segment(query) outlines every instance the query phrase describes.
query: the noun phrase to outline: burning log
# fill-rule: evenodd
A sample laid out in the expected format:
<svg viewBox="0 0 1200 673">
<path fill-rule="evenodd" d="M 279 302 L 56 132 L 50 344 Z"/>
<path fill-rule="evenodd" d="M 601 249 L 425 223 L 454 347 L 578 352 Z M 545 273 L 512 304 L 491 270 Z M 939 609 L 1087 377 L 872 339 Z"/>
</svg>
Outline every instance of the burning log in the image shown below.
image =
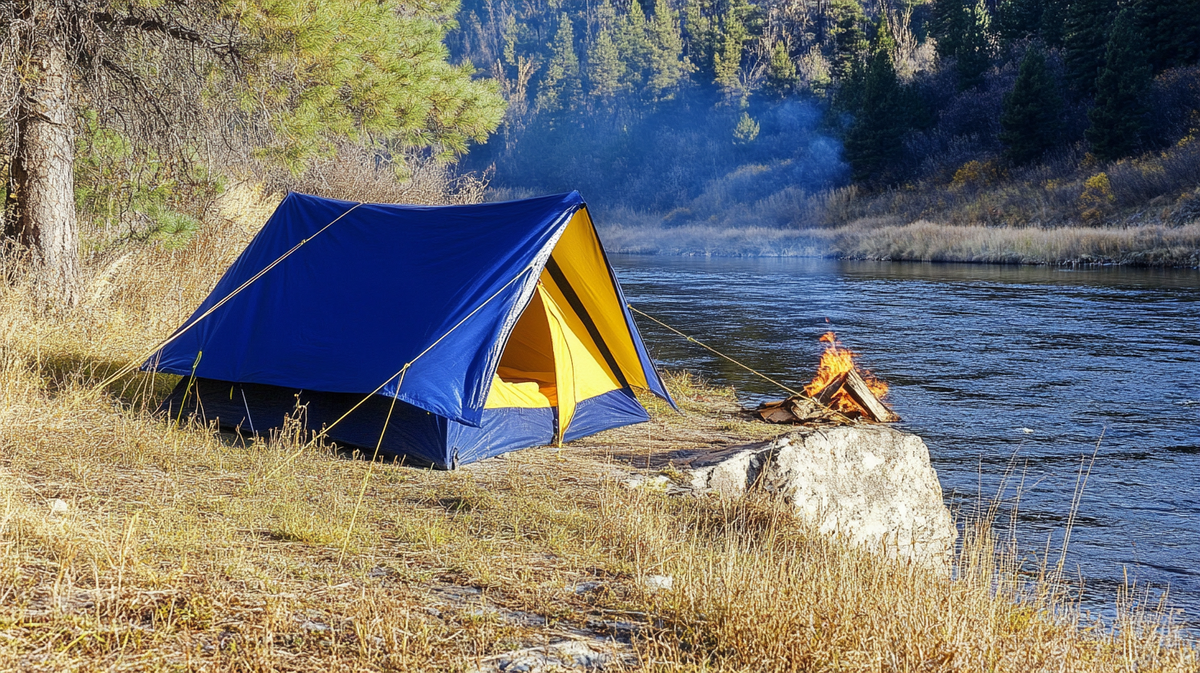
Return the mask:
<svg viewBox="0 0 1200 673">
<path fill-rule="evenodd" d="M 847 373 L 842 389 L 867 413 L 865 415 L 878 422 L 890 423 L 900 421 L 899 417 L 878 399 L 865 380 L 856 371 L 852 370 Z"/>
<path fill-rule="evenodd" d="M 834 398 L 840 391 L 847 377 L 847 373 L 843 373 L 836 377 L 811 397 L 823 406 L 829 406 Z"/>
</svg>

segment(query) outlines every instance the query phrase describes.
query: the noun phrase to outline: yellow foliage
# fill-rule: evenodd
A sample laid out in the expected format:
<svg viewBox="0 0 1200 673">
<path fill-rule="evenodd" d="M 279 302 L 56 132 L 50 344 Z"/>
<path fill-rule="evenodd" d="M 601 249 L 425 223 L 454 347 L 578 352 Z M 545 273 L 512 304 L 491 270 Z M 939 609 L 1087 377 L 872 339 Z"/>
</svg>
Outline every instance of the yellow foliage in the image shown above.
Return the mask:
<svg viewBox="0 0 1200 673">
<path fill-rule="evenodd" d="M 996 183 L 1006 178 L 1008 173 L 993 160 L 984 162 L 973 160 L 965 163 L 957 170 L 952 180 L 952 186 L 958 188 L 969 186 L 974 187 L 985 187 Z"/>
<path fill-rule="evenodd" d="M 1094 223 L 1099 222 L 1109 210 L 1111 204 L 1115 202 L 1115 196 L 1112 191 L 1110 179 L 1105 172 L 1100 172 L 1087 179 L 1084 184 L 1084 188 L 1078 200 L 1082 218 L 1085 222 Z"/>
</svg>

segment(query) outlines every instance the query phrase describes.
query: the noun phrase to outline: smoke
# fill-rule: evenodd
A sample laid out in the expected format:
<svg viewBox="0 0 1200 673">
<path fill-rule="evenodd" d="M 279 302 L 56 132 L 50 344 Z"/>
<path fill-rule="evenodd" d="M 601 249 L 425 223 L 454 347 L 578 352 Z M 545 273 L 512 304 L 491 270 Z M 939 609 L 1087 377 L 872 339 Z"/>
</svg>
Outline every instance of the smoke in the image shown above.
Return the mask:
<svg viewBox="0 0 1200 673">
<path fill-rule="evenodd" d="M 596 101 L 552 114 L 537 113 L 524 123 L 520 132 L 504 129 L 466 159 L 467 168 L 479 170 L 494 164 L 491 199 L 497 200 L 577 189 L 583 194 L 601 227 L 611 229 L 610 244 L 625 250 L 719 254 L 793 254 L 814 250 L 813 241 L 802 241 L 793 234 L 777 235 L 772 230 L 821 225 L 813 220 L 821 194 L 849 182 L 840 142 L 822 130 L 823 109 L 809 99 L 753 100 L 745 107 L 723 101 L 718 95 L 692 87 L 648 111 L 633 97 L 611 101 Z M 757 240 L 774 242 L 766 250 L 753 243 Z M 671 230 L 679 235 L 671 245 Z"/>
</svg>

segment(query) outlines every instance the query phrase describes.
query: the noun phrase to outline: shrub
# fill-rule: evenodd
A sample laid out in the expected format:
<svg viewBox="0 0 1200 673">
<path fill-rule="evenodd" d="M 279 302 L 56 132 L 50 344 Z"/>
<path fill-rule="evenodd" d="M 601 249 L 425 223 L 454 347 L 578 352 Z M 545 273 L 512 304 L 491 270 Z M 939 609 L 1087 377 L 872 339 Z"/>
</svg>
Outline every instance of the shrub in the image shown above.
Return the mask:
<svg viewBox="0 0 1200 673">
<path fill-rule="evenodd" d="M 1078 200 L 1081 218 L 1085 223 L 1097 224 L 1103 221 L 1116 199 L 1108 175 L 1104 172 L 1100 172 L 1087 179 L 1084 183 L 1084 188 Z"/>
</svg>

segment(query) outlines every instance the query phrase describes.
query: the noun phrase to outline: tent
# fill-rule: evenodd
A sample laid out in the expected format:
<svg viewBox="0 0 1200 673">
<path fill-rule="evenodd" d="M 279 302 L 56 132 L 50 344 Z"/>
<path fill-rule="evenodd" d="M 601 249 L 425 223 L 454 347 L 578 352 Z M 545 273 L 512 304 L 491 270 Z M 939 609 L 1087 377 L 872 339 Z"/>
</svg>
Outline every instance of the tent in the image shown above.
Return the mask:
<svg viewBox="0 0 1200 673">
<path fill-rule="evenodd" d="M 642 341 L 581 195 L 572 193 L 507 202 L 436 207 L 355 203 L 290 193 L 188 321 L 142 368 L 183 376 L 162 407 L 174 416 L 185 414 L 258 433 L 296 422 L 311 431 L 326 428 L 330 440 L 412 463 L 447 469 L 516 449 L 575 439 L 607 429 L 650 420 L 632 390 L 642 388 L 674 405 Z"/>
</svg>

